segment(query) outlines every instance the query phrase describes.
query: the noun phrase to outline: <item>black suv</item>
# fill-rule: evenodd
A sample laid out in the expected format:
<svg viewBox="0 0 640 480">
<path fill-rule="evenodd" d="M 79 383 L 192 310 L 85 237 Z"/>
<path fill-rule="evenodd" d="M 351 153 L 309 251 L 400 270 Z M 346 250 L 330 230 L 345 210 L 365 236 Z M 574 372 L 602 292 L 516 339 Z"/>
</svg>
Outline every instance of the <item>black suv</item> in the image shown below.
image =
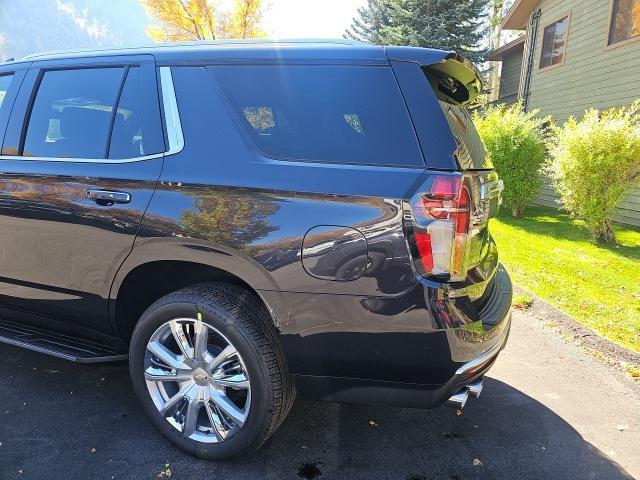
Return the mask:
<svg viewBox="0 0 640 480">
<path fill-rule="evenodd" d="M 197 457 L 216 459 L 249 453 L 264 443 L 286 417 L 297 391 L 307 397 L 342 402 L 384 402 L 430 408 L 449 401 L 461 408 L 469 397 L 480 394 L 483 378 L 508 338 L 512 289 L 487 226 L 499 208 L 501 187 L 465 107 L 481 93 L 482 83 L 472 65 L 454 53 L 422 48 L 372 46 L 346 42 L 214 43 L 41 55 L 0 65 L 0 341 L 78 362 L 129 361 L 134 390 L 151 421 L 166 438 Z"/>
</svg>

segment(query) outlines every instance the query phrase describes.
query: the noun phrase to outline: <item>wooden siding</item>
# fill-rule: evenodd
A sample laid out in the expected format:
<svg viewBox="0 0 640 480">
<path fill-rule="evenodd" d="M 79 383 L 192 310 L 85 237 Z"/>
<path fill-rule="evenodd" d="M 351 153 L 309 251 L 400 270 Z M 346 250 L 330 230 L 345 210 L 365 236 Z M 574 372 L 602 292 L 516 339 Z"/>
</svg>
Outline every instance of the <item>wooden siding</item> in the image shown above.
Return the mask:
<svg viewBox="0 0 640 480">
<path fill-rule="evenodd" d="M 541 109 L 541 115 L 552 115 L 559 123 L 572 116 L 580 118 L 588 108 L 606 109 L 630 104 L 634 100 L 640 97 L 640 41 L 610 47 L 606 46 L 609 24 L 610 0 L 542 0 L 537 7 L 542 11 L 535 48 L 528 109 Z M 543 31 L 546 26 L 566 14 L 571 14 L 564 65 L 540 71 L 539 66 Z M 616 213 L 615 221 L 640 227 L 640 186 L 630 189 Z M 557 207 L 558 195 L 548 184 L 542 188 L 536 203 Z"/>
<path fill-rule="evenodd" d="M 518 48 L 513 53 L 505 54 L 502 58 L 501 75 L 500 79 L 499 96 L 500 99 L 513 97 L 518 94 L 522 62 L 522 48 Z"/>
<path fill-rule="evenodd" d="M 553 116 L 560 122 L 571 116 L 581 117 L 586 109 L 591 108 L 605 109 L 629 104 L 640 96 L 640 41 L 612 48 L 606 48 L 610 4 L 609 0 L 543 0 L 538 7 L 542 10 L 534 55 L 535 62 L 532 73 L 529 102 L 530 108 L 540 108 L 543 114 Z M 565 13 L 571 14 L 565 59 L 565 64 L 546 70 L 539 70 L 539 65 L 544 27 L 561 17 Z"/>
<path fill-rule="evenodd" d="M 640 188 L 631 188 L 617 209 L 614 218 L 616 222 L 640 227 Z M 552 188 L 548 182 L 543 182 L 539 195 L 534 203 L 556 208 L 560 207 L 559 197 L 556 191 Z"/>
</svg>

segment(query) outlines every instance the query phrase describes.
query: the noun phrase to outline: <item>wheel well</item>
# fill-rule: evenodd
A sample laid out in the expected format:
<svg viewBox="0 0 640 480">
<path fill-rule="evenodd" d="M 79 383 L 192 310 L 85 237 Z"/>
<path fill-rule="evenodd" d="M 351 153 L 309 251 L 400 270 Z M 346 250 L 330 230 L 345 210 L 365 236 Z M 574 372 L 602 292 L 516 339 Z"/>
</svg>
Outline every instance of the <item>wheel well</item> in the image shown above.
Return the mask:
<svg viewBox="0 0 640 480">
<path fill-rule="evenodd" d="M 115 307 L 115 322 L 118 334 L 127 344 L 139 318 L 148 307 L 157 300 L 167 294 L 185 287 L 205 282 L 216 281 L 222 281 L 242 286 L 252 292 L 262 302 L 260 296 L 245 282 L 238 277 L 226 271 L 213 267 L 196 263 L 179 261 L 157 261 L 138 266 L 127 275 L 120 287 L 117 295 Z"/>
</svg>

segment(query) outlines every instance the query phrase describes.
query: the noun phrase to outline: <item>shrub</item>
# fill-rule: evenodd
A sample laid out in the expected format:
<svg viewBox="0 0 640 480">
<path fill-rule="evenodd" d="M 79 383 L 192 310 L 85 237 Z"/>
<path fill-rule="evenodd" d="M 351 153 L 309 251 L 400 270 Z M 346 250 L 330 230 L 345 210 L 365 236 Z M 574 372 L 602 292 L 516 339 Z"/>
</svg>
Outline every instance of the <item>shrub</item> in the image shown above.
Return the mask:
<svg viewBox="0 0 640 480">
<path fill-rule="evenodd" d="M 511 210 L 513 217 L 521 217 L 525 207 L 533 201 L 540 187 L 541 182 L 539 173 L 546 157 L 545 141 L 543 133 L 543 125 L 549 120 L 545 118 L 537 118 L 538 110 L 527 113 L 523 111 L 522 105 L 518 103 L 510 107 L 503 105 L 488 108 L 483 116 L 474 112 L 474 121 L 487 148 L 488 155 L 492 161 L 497 172 L 504 182 L 505 188 L 503 195 L 504 205 Z"/>
<path fill-rule="evenodd" d="M 561 197 L 562 204 L 576 217 L 582 218 L 586 223 L 595 240 L 601 243 L 611 243 L 616 240 L 611 224 L 615 208 L 620 202 L 625 191 L 640 176 L 640 100 L 629 107 L 609 110 L 603 113 L 593 109 L 586 112 L 583 120 L 569 119 L 563 126 L 554 128 L 555 137 L 550 144 L 551 158 L 547 165 L 546 169 Z"/>
</svg>

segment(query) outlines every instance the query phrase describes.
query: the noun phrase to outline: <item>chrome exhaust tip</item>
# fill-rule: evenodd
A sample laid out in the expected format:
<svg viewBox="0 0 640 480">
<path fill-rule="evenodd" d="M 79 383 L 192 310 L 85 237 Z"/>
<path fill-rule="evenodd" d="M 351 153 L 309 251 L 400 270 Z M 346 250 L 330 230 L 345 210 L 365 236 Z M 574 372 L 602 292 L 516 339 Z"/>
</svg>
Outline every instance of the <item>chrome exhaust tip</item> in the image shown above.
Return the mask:
<svg viewBox="0 0 640 480">
<path fill-rule="evenodd" d="M 483 387 L 483 378 L 480 378 L 471 383 L 467 385 L 468 391 L 469 389 L 469 394 L 475 398 L 479 397 L 482 391 Z"/>
<path fill-rule="evenodd" d="M 483 387 L 483 378 L 480 378 L 467 385 L 455 394 L 450 397 L 447 401 L 447 405 L 454 407 L 460 410 L 463 409 L 466 403 L 470 396 L 475 398 L 479 397 L 482 391 Z"/>
<path fill-rule="evenodd" d="M 466 387 L 457 393 L 453 395 L 447 400 L 447 404 L 458 409 L 463 409 L 469 397 L 469 391 Z"/>
</svg>

